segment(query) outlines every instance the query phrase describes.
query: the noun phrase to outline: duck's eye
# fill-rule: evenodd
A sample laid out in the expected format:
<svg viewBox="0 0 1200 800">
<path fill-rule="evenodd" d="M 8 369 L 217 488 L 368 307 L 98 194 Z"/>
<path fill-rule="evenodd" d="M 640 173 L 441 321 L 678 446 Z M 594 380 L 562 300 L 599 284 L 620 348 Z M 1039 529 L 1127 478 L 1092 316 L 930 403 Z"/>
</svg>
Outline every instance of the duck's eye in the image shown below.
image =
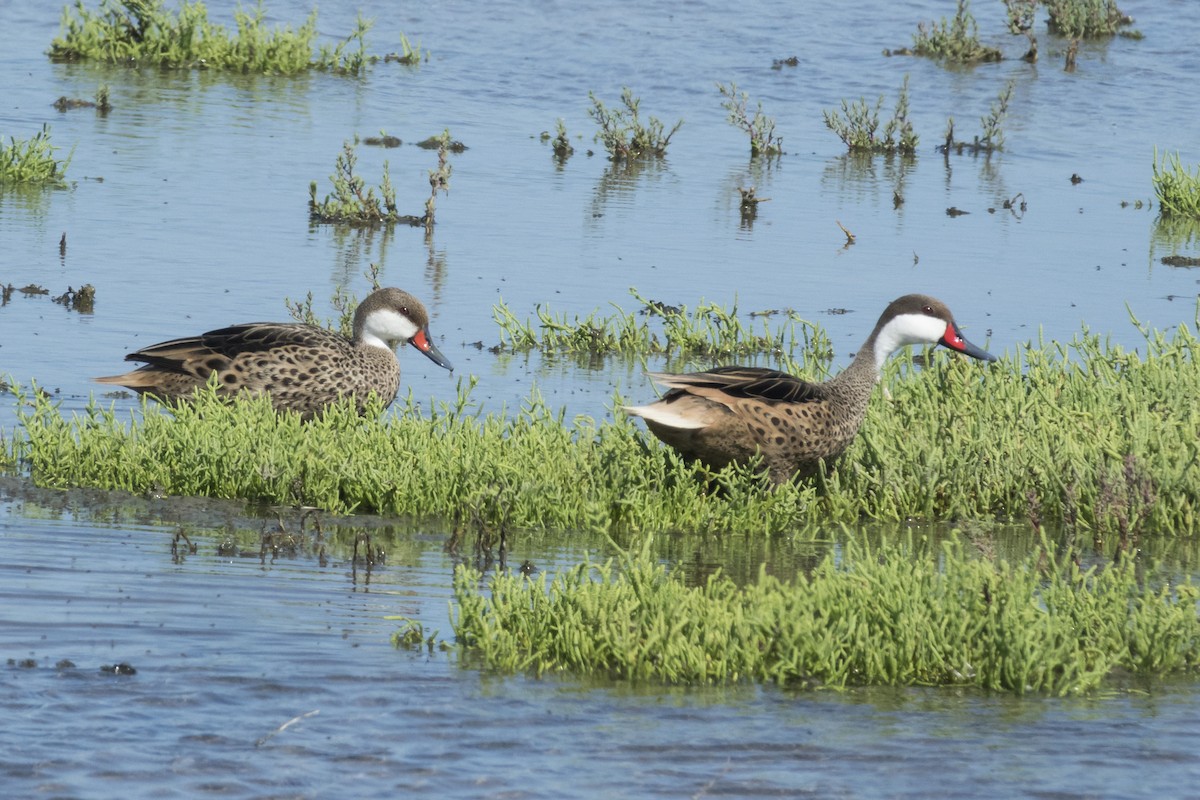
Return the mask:
<svg viewBox="0 0 1200 800">
<path fill-rule="evenodd" d="M 409 311 L 407 307 L 408 306 L 401 306 L 399 307 L 399 311 L 402 315 L 406 316 L 409 316 Z"/>
<path fill-rule="evenodd" d="M 923 313 L 930 316 L 935 316 L 934 312 L 931 306 L 925 305 L 922 309 Z"/>
</svg>

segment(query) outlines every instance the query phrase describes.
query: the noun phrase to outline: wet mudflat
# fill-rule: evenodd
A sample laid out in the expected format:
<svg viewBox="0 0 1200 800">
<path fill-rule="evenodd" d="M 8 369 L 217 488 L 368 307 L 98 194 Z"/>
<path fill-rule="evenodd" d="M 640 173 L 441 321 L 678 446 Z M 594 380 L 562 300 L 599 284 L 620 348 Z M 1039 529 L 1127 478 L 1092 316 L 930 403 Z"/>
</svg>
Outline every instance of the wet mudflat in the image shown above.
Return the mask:
<svg viewBox="0 0 1200 800">
<path fill-rule="evenodd" d="M 1042 61 L 1020 62 L 1026 41 L 1002 35 L 1001 3 L 975 3 L 981 26 L 1010 57 L 1001 63 L 950 71 L 928 60 L 881 57 L 882 48 L 907 45 L 917 23 L 952 13 L 952 4 L 929 2 L 802 9 L 746 4 L 576 6 L 449 3 L 403 9 L 365 3 L 378 53 L 392 49 L 400 31 L 432 52 L 419 68 L 381 65 L 359 81 L 321 73 L 287 79 L 50 63 L 43 53 L 58 29 L 58 8 L 0 3 L 0 135 L 26 137 L 49 121 L 58 146 L 75 149 L 68 191 L 0 194 L 0 284 L 45 286 L 47 294 L 14 292 L 0 308 L 0 373 L 47 387 L 71 414 L 87 406 L 92 376 L 119 371 L 123 353 L 154 342 L 235 322 L 286 318 L 283 298 L 324 300 L 340 285 L 364 295 L 367 262 L 429 304 L 441 348 L 462 374 L 479 376 L 476 399 L 490 409 L 517 407 L 533 386 L 573 414 L 605 415 L 613 391 L 650 399 L 641 363 L 494 354 L 493 302 L 530 314 L 538 303 L 584 315 L 613 303 L 632 310 L 628 287 L 669 303 L 736 302 L 743 312 L 788 306 L 829 329 L 841 365 L 889 298 L 925 290 L 952 304 L 971 339 L 1000 354 L 1038 337 L 1069 340 L 1082 325 L 1136 346 L 1127 308 L 1155 328 L 1194 320 L 1199 275 L 1162 257 L 1196 257 L 1193 244 L 1162 231 L 1148 201 L 1153 147 L 1200 162 L 1194 115 L 1193 6 L 1125 4 L 1147 38 L 1082 44 L 1075 73 L 1062 72 L 1062 42 L 1040 32 Z M 740 796 L 891 797 L 961 796 L 1177 797 L 1200 779 L 1195 747 L 1200 706 L 1193 684 L 1134 686 L 1088 698 L 1008 698 L 938 689 L 796 692 L 770 688 L 677 689 L 493 676 L 439 649 L 392 647 L 400 615 L 449 640 L 450 577 L 458 556 L 445 550 L 447 531 L 416 523 L 364 524 L 387 557 L 370 567 L 353 561 L 350 527 L 324 553 L 307 546 L 260 558 L 260 530 L 274 520 L 238 506 L 124 503 L 101 494 L 55 499 L 8 486 L 0 509 L 0 781 L 11 796 L 313 797 L 427 794 L 450 797 Z M 446 130 L 463 143 L 432 239 L 413 229 L 350 231 L 308 224 L 308 181 L 324 190 L 343 141 L 384 131 L 411 143 Z M 821 122 L 821 110 L 884 94 L 888 110 L 906 73 L 911 76 L 912 118 L 922 141 L 915 162 L 852 159 Z M 613 168 L 592 138 L 587 91 L 615 104 L 624 85 L 642 97 L 644 113 L 685 122 L 663 162 L 633 172 Z M 761 559 L 794 570 L 814 555 L 803 544 L 674 542 L 671 558 L 701 573 L 719 566 L 752 577 Z M 725 122 L 714 83 L 734 80 L 775 119 L 787 154 L 768 165 L 749 162 L 745 137 Z M 1016 81 L 1003 151 L 988 159 L 934 154 L 949 115 L 966 137 L 1008 80 Z M 428 150 L 359 147 L 363 175 L 375 182 L 386 158 L 405 213 L 418 213 L 435 160 Z M 517 544 L 509 558 L 550 569 L 603 553 L 603 545 L 566 536 Z M 402 380 L 422 398 L 453 399 L 456 381 L 406 354 Z M 562 117 L 578 152 L 561 166 L 538 135 Z M 54 110 L 56 97 L 91 97 L 100 82 L 110 87 L 114 111 Z M 358 6 L 322 3 L 320 29 L 331 37 L 350 30 Z M 98 290 L 91 314 L 50 300 L 87 282 Z M 268 5 L 272 21 L 298 24 L 312 6 L 283 0 Z M 738 212 L 739 186 L 770 198 L 748 224 Z M 230 20 L 233 3 L 208 3 L 213 19 Z M 182 523 L 197 552 L 181 553 L 175 537 Z M 0 428 L 9 436 L 16 412 L 0 403 Z M 136 675 L 102 670 L 126 662 Z M 1002 208 L 1019 193 L 1024 211 Z M 849 248 L 838 222 L 857 234 Z"/>
</svg>

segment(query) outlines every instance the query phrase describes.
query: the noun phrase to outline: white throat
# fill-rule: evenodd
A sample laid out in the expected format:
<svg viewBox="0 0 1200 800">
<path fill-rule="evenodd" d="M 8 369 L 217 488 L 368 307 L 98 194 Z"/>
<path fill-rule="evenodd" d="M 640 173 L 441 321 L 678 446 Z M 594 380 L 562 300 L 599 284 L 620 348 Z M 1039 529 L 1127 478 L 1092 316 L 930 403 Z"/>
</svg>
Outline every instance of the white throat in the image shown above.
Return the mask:
<svg viewBox="0 0 1200 800">
<path fill-rule="evenodd" d="M 901 314 L 892 319 L 880 329 L 874 344 L 874 351 L 876 371 L 881 372 L 885 362 L 894 352 L 905 346 L 915 344 L 936 344 L 946 332 L 947 324 L 944 320 L 922 314 Z"/>
<path fill-rule="evenodd" d="M 365 345 L 379 347 L 393 352 L 397 345 L 410 339 L 417 334 L 419 328 L 411 319 L 395 311 L 387 309 L 381 309 L 372 312 L 366 319 L 361 339 Z"/>
</svg>

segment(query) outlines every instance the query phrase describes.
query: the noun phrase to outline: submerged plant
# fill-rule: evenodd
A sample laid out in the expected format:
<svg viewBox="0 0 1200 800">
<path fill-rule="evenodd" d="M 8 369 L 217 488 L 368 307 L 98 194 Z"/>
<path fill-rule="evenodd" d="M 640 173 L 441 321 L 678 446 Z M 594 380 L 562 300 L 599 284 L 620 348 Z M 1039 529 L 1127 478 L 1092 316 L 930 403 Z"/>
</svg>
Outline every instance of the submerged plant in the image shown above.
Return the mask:
<svg viewBox="0 0 1200 800">
<path fill-rule="evenodd" d="M 383 174 L 378 196 L 374 187 L 367 187 L 364 179 L 355 172 L 357 157 L 354 144 L 346 140 L 336 161 L 335 172 L 331 177 L 334 191 L 318 203 L 316 181 L 310 182 L 309 203 L 309 220 L 315 224 L 340 224 L 363 227 L 399 223 L 431 229 L 434 222 L 435 201 L 437 192 L 448 192 L 451 169 L 446 158 L 451 141 L 447 130 L 438 138 L 438 166 L 428 174 L 432 192 L 425 205 L 425 213 L 420 216 L 399 214 L 394 190 L 390 180 L 388 161 L 383 162 Z"/>
<path fill-rule="evenodd" d="M 927 26 L 924 22 L 918 24 L 918 32 L 914 35 L 912 52 L 917 55 L 925 56 L 956 63 L 975 63 L 1001 60 L 1002 55 L 999 49 L 982 44 L 978 36 L 978 24 L 969 9 L 969 0 L 958 0 L 957 10 L 954 18 L 948 21 L 944 18 Z"/>
<path fill-rule="evenodd" d="M 1164 152 L 1160 163 L 1157 147 L 1155 148 L 1152 179 L 1162 217 L 1178 217 L 1194 219 L 1200 219 L 1200 165 L 1193 173 L 1183 167 L 1178 153 L 1170 155 Z"/>
<path fill-rule="evenodd" d="M 555 158 L 562 162 L 568 158 L 573 154 L 574 149 L 570 142 L 567 132 L 564 120 L 560 118 L 556 120 L 556 133 L 552 140 L 551 145 Z"/>
<path fill-rule="evenodd" d="M 335 163 L 335 172 L 330 179 L 333 185 L 333 192 L 317 203 L 317 181 L 310 182 L 309 212 L 310 220 L 317 224 L 345 224 L 357 226 L 365 226 L 406 221 L 397 211 L 394 188 L 390 181 L 388 162 L 384 161 L 382 182 L 377 196 L 374 187 L 367 187 L 364 179 L 356 173 L 357 155 L 353 143 L 346 141 Z"/>
<path fill-rule="evenodd" d="M 1133 19 L 1121 11 L 1114 0 L 1041 0 L 1048 13 L 1047 25 L 1050 31 L 1069 39 L 1094 38 L 1116 35 L 1122 27 L 1133 25 Z"/>
<path fill-rule="evenodd" d="M 594 138 L 602 142 L 613 162 L 648 157 L 663 157 L 670 140 L 684 122 L 680 120 L 668 131 L 660 120 L 652 116 L 644 125 L 639 115 L 640 98 L 634 98 L 630 89 L 626 87 L 622 89 L 621 101 L 623 108 L 608 108 L 591 91 L 588 96 L 593 105 L 588 112 L 601 128 Z"/>
<path fill-rule="evenodd" d="M 452 170 L 448 160 L 448 154 L 453 143 L 448 129 L 445 129 L 441 136 L 437 137 L 438 145 L 437 149 L 438 155 L 437 168 L 429 171 L 430 195 L 425 204 L 425 214 L 422 221 L 427 231 L 431 230 L 435 220 L 436 198 L 439 192 L 448 193 L 449 189 L 449 180 Z"/>
<path fill-rule="evenodd" d="M 909 76 L 905 75 L 893 114 L 885 125 L 881 134 L 877 133 L 884 99 L 882 94 L 872 109 L 863 98 L 852 104 L 843 99 L 841 103 L 841 112 L 825 110 L 823 115 L 826 126 L 844 142 L 851 153 L 875 153 L 911 155 L 915 152 L 919 139 L 908 117 L 909 100 L 908 93 Z"/>
<path fill-rule="evenodd" d="M 515 351 L 539 350 L 546 352 L 647 355 L 658 354 L 708 358 L 800 352 L 802 358 L 827 363 L 832 356 L 832 347 L 823 330 L 788 311 L 784 325 L 773 329 L 766 316 L 762 315 L 762 334 L 757 334 L 739 318 L 736 306 L 731 309 L 714 303 L 701 302 L 693 312 L 685 306 L 670 306 L 644 298 L 634 288 L 629 292 L 643 307 L 642 313 L 628 313 L 618 308 L 614 314 L 603 318 L 596 310 L 584 318 L 553 314 L 547 306 L 536 307 L 537 323 L 519 321 L 503 302 L 493 307 L 493 317 L 501 329 L 503 341 L 499 349 Z"/>
<path fill-rule="evenodd" d="M 1009 32 L 1014 34 L 1025 33 L 1033 28 L 1038 0 L 1004 0 L 1008 23 Z"/>
<path fill-rule="evenodd" d="M 161 0 L 102 0 L 96 12 L 85 8 L 83 0 L 63 9 L 60 35 L 52 41 L 48 55 L 54 60 L 94 60 L 123 64 L 141 64 L 291 75 L 313 68 L 356 75 L 380 57 L 366 54 L 365 38 L 373 23 L 359 15 L 353 32 L 335 45 L 322 45 L 314 55 L 313 47 L 317 37 L 317 13 L 315 8 L 301 26 L 268 29 L 262 0 L 249 10 L 239 7 L 234 13 L 236 33 L 210 21 L 204 3 L 183 1 L 174 12 Z M 413 56 L 402 36 L 408 58 Z"/>
<path fill-rule="evenodd" d="M 744 92 L 738 92 L 736 84 L 732 82 L 727 86 L 717 82 L 717 89 L 725 99 L 721 105 L 728 113 L 727 121 L 742 130 L 749 136 L 750 142 L 751 157 L 762 155 L 770 156 L 782 154 L 782 138 L 775 135 L 775 121 L 763 113 L 761 101 L 752 116 L 748 111 L 749 96 Z"/>
<path fill-rule="evenodd" d="M 60 187 L 65 186 L 64 174 L 73 156 L 74 151 L 61 161 L 55 157 L 55 149 L 50 140 L 50 126 L 43 125 L 42 130 L 26 140 L 19 140 L 12 136 L 7 145 L 0 138 L 0 185 L 36 185 Z"/>
<path fill-rule="evenodd" d="M 966 152 L 976 155 L 981 153 L 988 154 L 1003 149 L 1004 139 L 1002 124 L 1007 114 L 1007 110 L 1014 90 L 1015 82 L 1010 80 L 1002 90 L 986 115 L 980 119 L 984 135 L 977 136 L 969 143 L 956 140 L 954 134 L 954 117 L 948 118 L 944 143 L 938 146 L 937 150 L 948 155 L 952 152 L 959 154 Z"/>
</svg>

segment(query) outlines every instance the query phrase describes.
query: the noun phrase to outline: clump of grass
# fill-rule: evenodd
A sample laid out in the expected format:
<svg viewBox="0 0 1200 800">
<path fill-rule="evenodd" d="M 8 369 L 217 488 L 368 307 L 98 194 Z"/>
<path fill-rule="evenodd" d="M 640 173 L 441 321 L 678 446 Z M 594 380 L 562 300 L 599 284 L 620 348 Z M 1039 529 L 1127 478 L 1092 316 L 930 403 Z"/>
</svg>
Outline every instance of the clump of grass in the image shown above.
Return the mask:
<svg viewBox="0 0 1200 800">
<path fill-rule="evenodd" d="M 288 26 L 269 30 L 264 19 L 266 14 L 262 0 L 250 11 L 240 8 L 234 12 L 236 34 L 210 21 L 204 3 L 183 1 L 176 12 L 166 8 L 163 0 L 102 0 L 98 11 L 88 10 L 80 0 L 74 6 L 64 7 L 60 35 L 52 41 L 48 55 L 55 60 L 96 60 L 111 63 L 214 69 L 292 75 L 312 68 L 356 75 L 380 57 L 366 54 L 365 38 L 373 23 L 359 15 L 353 33 L 333 45 L 322 45 L 315 54 L 317 13 L 315 8 L 299 28 Z"/>
<path fill-rule="evenodd" d="M 966 152 L 974 155 L 991 153 L 1003 149 L 1004 141 L 1002 126 L 1014 90 L 1015 82 L 1009 81 L 993 103 L 988 114 L 981 118 L 983 136 L 977 136 L 969 143 L 956 140 L 954 134 L 954 117 L 948 118 L 944 144 L 937 146 L 938 151 L 948 155 L 953 152 L 960 155 Z"/>
<path fill-rule="evenodd" d="M 232 497 L 345 511 L 460 520 L 464 524 L 540 530 L 818 535 L 832 524 L 878 521 L 1024 518 L 1033 499 L 1046 525 L 1070 525 L 1080 536 L 1117 542 L 1125 516 L 1129 540 L 1171 535 L 1200 528 L 1200 405 L 1200 340 L 1187 325 L 1169 333 L 1142 329 L 1146 344 L 1132 353 L 1087 332 L 1067 344 L 1032 342 L 987 368 L 939 350 L 928 353 L 919 369 L 911 357 L 891 360 L 857 437 L 843 457 L 811 482 L 798 481 L 772 489 L 753 465 L 714 472 L 683 460 L 619 413 L 568 420 L 533 392 L 517 413 L 482 414 L 464 387 L 455 403 L 436 404 L 425 415 L 410 396 L 387 419 L 362 418 L 347 404 L 310 423 L 274 411 L 265 397 L 225 404 L 213 390 L 170 414 L 148 403 L 140 414 L 121 415 L 98 404 L 65 418 L 49 396 L 24 394 L 5 460 L 22 466 L 40 486 L 95 486 L 139 493 L 155 488 L 169 494 Z M 422 453 L 422 469 L 407 468 L 413 453 Z M 793 353 L 815 371 L 821 360 Z M 652 391 L 648 382 L 635 395 L 641 400 Z"/>
<path fill-rule="evenodd" d="M 393 61 L 409 66 L 418 66 L 422 60 L 428 61 L 429 57 L 429 51 L 422 49 L 419 43 L 415 47 L 411 45 L 405 34 L 401 31 L 400 38 L 400 44 L 401 48 L 399 52 L 389 53 L 384 58 L 384 62 Z"/>
<path fill-rule="evenodd" d="M 535 311 L 537 323 L 527 319 L 522 323 L 503 302 L 493 306 L 493 317 L 501 329 L 502 343 L 498 350 L 637 355 L 654 354 L 714 358 L 799 352 L 826 364 L 832 357 L 832 347 L 823 330 L 792 312 L 787 312 L 785 324 L 773 329 L 766 315 L 762 315 L 762 334 L 757 334 L 739 318 L 737 308 L 702 301 L 693 312 L 685 306 L 672 306 L 649 300 L 632 288 L 629 293 L 642 307 L 642 313 L 625 312 L 618 307 L 613 315 L 603 317 L 595 310 L 585 318 L 556 315 L 540 304 Z"/>
<path fill-rule="evenodd" d="M 59 97 L 53 105 L 55 109 L 61 112 L 79 108 L 95 108 L 97 112 L 102 115 L 107 114 L 112 108 L 110 101 L 108 85 L 101 85 L 96 92 L 94 102 L 77 98 L 69 98 L 64 95 Z"/>
<path fill-rule="evenodd" d="M 756 583 L 740 587 L 719 572 L 700 586 L 686 586 L 651 555 L 649 547 L 602 564 L 585 563 L 551 577 L 497 573 L 484 585 L 480 573 L 462 565 L 455 572 L 452 621 L 458 642 L 490 669 L 537 674 L 564 672 L 628 681 L 695 685 L 758 682 L 792 686 L 951 685 L 1022 694 L 1040 692 L 1061 695 L 1094 690 L 1115 673 L 1155 676 L 1194 671 L 1200 664 L 1200 592 L 1189 582 L 1157 588 L 1142 583 L 1131 561 L 1113 567 L 1081 569 L 1070 555 L 1050 557 L 1048 548 L 1014 563 L 970 557 L 957 537 L 938 550 L 922 552 L 910 542 L 883 546 L 878 551 L 853 543 L 826 557 L 812 572 L 784 581 L 762 571 Z"/>
<path fill-rule="evenodd" d="M 1120 10 L 1114 0 L 1041 0 L 1048 11 L 1047 25 L 1051 32 L 1069 39 L 1099 38 L 1118 34 L 1122 28 L 1133 24 L 1134 20 Z"/>
<path fill-rule="evenodd" d="M 912 53 L 955 63 L 972 63 L 998 61 L 1003 57 L 999 49 L 982 44 L 978 36 L 978 24 L 969 9 L 969 0 L 958 0 L 957 10 L 953 19 L 948 21 L 944 18 L 939 22 L 929 24 L 919 23 L 917 32 L 913 38 Z"/>
<path fill-rule="evenodd" d="M 782 138 L 775 135 L 775 121 L 763 113 L 761 102 L 757 104 L 757 108 L 751 116 L 748 111 L 749 97 L 745 92 L 738 92 L 736 84 L 731 82 L 728 86 L 720 83 L 716 84 L 719 92 L 725 99 L 721 105 L 728 113 L 727 122 L 742 130 L 749 136 L 751 157 L 762 155 L 769 156 L 782 154 Z"/>
<path fill-rule="evenodd" d="M 7 145 L 0 138 L 0 185 L 17 185 L 62 187 L 66 185 L 65 172 L 73 156 L 74 150 L 62 161 L 55 157 L 56 148 L 51 144 L 49 125 L 43 125 L 42 130 L 24 141 L 11 137 Z"/>
<path fill-rule="evenodd" d="M 431 231 L 434 224 L 436 207 L 436 199 L 439 192 L 448 193 L 449 189 L 449 180 L 452 170 L 448 160 L 448 153 L 454 143 L 447 128 L 437 140 L 439 144 L 437 168 L 429 171 L 430 195 L 425 204 L 425 214 L 422 221 L 427 231 Z"/>
<path fill-rule="evenodd" d="M 331 177 L 334 191 L 318 203 L 316 181 L 310 182 L 309 203 L 309 220 L 315 224 L 341 224 L 362 227 L 399 223 L 431 229 L 434 223 L 437 192 L 448 192 L 451 167 L 448 162 L 448 149 L 452 143 L 447 130 L 436 140 L 441 143 L 438 152 L 438 166 L 428 174 L 432 192 L 425 205 L 425 213 L 420 216 L 399 214 L 394 190 L 390 180 L 388 161 L 384 162 L 382 179 L 377 195 L 374 187 L 367 187 L 364 179 L 355 172 L 357 157 L 354 144 L 346 141 L 336 161 L 335 172 Z"/>
<path fill-rule="evenodd" d="M 362 144 L 369 146 L 377 146 L 387 148 L 394 148 L 399 147 L 403 144 L 402 140 L 398 137 L 388 134 L 385 130 L 381 130 L 378 136 L 367 136 L 362 139 Z"/>
<path fill-rule="evenodd" d="M 355 146 L 347 140 L 335 162 L 335 172 L 330 179 L 333 185 L 333 192 L 317 203 L 317 181 L 310 182 L 309 213 L 310 221 L 316 224 L 343 224 L 355 226 L 370 226 L 412 220 L 399 214 L 396 203 L 395 190 L 390 181 L 388 162 L 384 161 L 382 181 L 377 195 L 374 187 L 367 187 L 364 179 L 355 172 L 357 157 Z"/>
<path fill-rule="evenodd" d="M 588 112 L 601 128 L 594 138 L 602 142 L 612 161 L 622 161 L 647 157 L 664 157 L 670 140 L 684 122 L 680 120 L 668 131 L 660 120 L 652 116 L 644 125 L 639 115 L 640 98 L 634 98 L 631 89 L 624 86 L 621 97 L 622 108 L 608 108 L 591 91 L 588 96 L 593 105 Z"/>
<path fill-rule="evenodd" d="M 879 135 L 880 112 L 884 101 L 882 94 L 872 109 L 863 98 L 852 104 L 843 99 L 841 112 L 826 110 L 823 115 L 826 126 L 842 140 L 850 152 L 912 155 L 915 151 L 919 140 L 908 117 L 909 102 L 908 89 L 909 76 L 905 75 L 893 114 Z"/>
<path fill-rule="evenodd" d="M 1162 216 L 1200 219 L 1200 165 L 1193 173 L 1183 167 L 1178 153 L 1171 155 L 1164 152 L 1161 162 L 1156 147 L 1154 155 L 1152 180 Z"/>
<path fill-rule="evenodd" d="M 574 153 L 574 149 L 570 142 L 564 120 L 560 118 L 556 120 L 556 131 L 554 136 L 551 141 L 551 147 L 555 157 L 560 162 L 564 162 Z M 550 139 L 549 134 L 543 134 L 543 139 Z"/>
<path fill-rule="evenodd" d="M 1009 32 L 1015 34 L 1025 33 L 1033 28 L 1038 0 L 1003 0 L 1005 5 Z"/>
</svg>

